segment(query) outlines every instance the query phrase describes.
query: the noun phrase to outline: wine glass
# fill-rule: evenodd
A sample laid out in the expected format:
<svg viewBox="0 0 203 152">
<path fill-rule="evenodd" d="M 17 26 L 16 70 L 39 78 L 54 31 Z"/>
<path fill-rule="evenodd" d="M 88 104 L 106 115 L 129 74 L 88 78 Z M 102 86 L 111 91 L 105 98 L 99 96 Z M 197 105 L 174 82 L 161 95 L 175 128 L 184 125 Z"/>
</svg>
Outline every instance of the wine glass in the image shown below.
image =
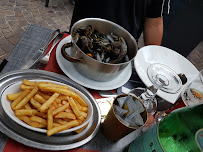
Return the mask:
<svg viewBox="0 0 203 152">
<path fill-rule="evenodd" d="M 182 82 L 180 78 L 176 72 L 167 66 L 162 64 L 156 63 L 152 64 L 147 68 L 147 75 L 149 79 L 152 83 L 153 85 L 149 87 L 145 88 L 138 88 L 132 89 L 129 93 L 129 94 L 133 94 L 135 95 L 142 101 L 148 112 L 149 113 L 153 115 L 156 113 L 157 105 L 157 101 L 155 97 L 158 90 L 161 90 L 168 93 L 173 94 L 179 93 L 182 87 Z"/>
<path fill-rule="evenodd" d="M 199 72 L 198 76 L 197 76 L 190 82 L 188 84 L 183 90 L 181 93 L 181 95 L 182 99 L 186 106 L 189 106 L 201 103 L 203 103 L 203 69 Z"/>
</svg>

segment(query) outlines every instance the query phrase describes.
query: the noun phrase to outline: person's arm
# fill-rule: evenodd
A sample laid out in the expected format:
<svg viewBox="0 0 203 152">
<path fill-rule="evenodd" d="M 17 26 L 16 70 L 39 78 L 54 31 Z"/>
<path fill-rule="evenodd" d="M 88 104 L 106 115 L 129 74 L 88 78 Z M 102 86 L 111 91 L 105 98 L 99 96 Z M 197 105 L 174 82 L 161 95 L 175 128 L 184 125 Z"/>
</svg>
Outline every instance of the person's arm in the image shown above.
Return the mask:
<svg viewBox="0 0 203 152">
<path fill-rule="evenodd" d="M 145 18 L 144 29 L 143 33 L 144 35 L 144 41 L 145 45 L 161 45 L 163 33 L 163 17 L 159 17 L 155 18 Z"/>
</svg>

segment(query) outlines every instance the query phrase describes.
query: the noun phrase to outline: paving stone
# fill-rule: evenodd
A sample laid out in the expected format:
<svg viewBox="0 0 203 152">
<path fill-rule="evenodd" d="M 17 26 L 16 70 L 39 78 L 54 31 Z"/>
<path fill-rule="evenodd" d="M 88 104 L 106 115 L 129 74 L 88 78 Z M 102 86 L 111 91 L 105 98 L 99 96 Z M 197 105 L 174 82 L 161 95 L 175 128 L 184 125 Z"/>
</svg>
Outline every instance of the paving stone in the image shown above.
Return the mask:
<svg viewBox="0 0 203 152">
<path fill-rule="evenodd" d="M 41 14 L 38 12 L 34 12 L 33 14 L 32 12 L 33 17 L 41 17 Z"/>
<path fill-rule="evenodd" d="M 6 53 L 10 53 L 13 49 L 15 46 L 16 45 L 14 45 L 8 41 L 8 42 L 1 45 L 1 47 Z"/>
<path fill-rule="evenodd" d="M 10 37 L 16 34 L 14 32 L 10 32 L 8 33 L 4 33 L 3 36 L 8 39 Z"/>
<path fill-rule="evenodd" d="M 0 33 L 0 37 L 3 37 L 4 35 L 1 31 Z"/>
<path fill-rule="evenodd" d="M 7 10 L 14 10 L 14 9 L 13 5 L 9 6 L 7 6 L 9 5 L 5 6 Z"/>
<path fill-rule="evenodd" d="M 15 0 L 9 0 L 9 2 L 15 3 Z"/>
<path fill-rule="evenodd" d="M 8 42 L 8 41 L 5 37 L 1 37 L 0 40 L 0 45 L 4 45 L 3 44 Z"/>
<path fill-rule="evenodd" d="M 9 25 L 12 26 L 19 26 L 19 22 L 17 20 L 15 21 L 8 21 Z"/>
<path fill-rule="evenodd" d="M 9 36 L 8 41 L 14 45 L 16 45 L 20 38 L 18 35 L 14 35 L 10 37 Z"/>
<path fill-rule="evenodd" d="M 1 6 L 6 6 L 6 2 L 1 2 L 1 4 L 0 2 Z"/>
<path fill-rule="evenodd" d="M 10 11 L 5 11 L 5 15 L 8 16 L 14 16 L 15 15 L 15 11 L 12 11 L 8 10 Z"/>
<path fill-rule="evenodd" d="M 17 32 L 23 29 L 21 27 L 20 25 L 18 26 L 13 26 L 11 27 L 14 32 Z"/>
<path fill-rule="evenodd" d="M 41 17 L 34 17 L 35 21 L 38 22 L 42 21 L 44 19 Z"/>
<path fill-rule="evenodd" d="M 16 14 L 17 13 L 22 13 L 23 11 L 22 6 L 16 6 L 14 10 Z"/>
<path fill-rule="evenodd" d="M 29 25 L 29 24 L 26 20 L 22 19 L 23 20 L 19 20 L 19 24 L 21 27 Z"/>
<path fill-rule="evenodd" d="M 11 1 L 7 1 L 6 5 L 7 3 L 7 6 L 13 6 L 14 4 L 15 3 Z"/>
<path fill-rule="evenodd" d="M 39 22 L 38 22 L 40 26 L 42 26 L 43 27 L 49 25 L 43 20 Z"/>
<path fill-rule="evenodd" d="M 33 12 L 38 12 L 38 9 L 36 8 L 30 8 L 30 11 Z"/>
<path fill-rule="evenodd" d="M 24 14 L 24 18 L 27 19 L 34 17 L 31 15 L 33 14 Z"/>
<path fill-rule="evenodd" d="M 16 36 L 17 34 L 20 38 L 23 34 L 24 32 L 23 28 L 22 30 L 16 32 Z"/>
<path fill-rule="evenodd" d="M 30 10 L 22 10 L 22 11 L 24 15 L 27 14 L 32 14 Z"/>
<path fill-rule="evenodd" d="M 28 26 L 28 25 L 20 27 L 23 28 L 24 32 Z"/>
<path fill-rule="evenodd" d="M 5 6 L 1 6 L 0 4 L 0 10 L 2 10 L 6 7 Z"/>
<path fill-rule="evenodd" d="M 19 12 L 16 12 L 15 15 L 17 17 L 23 16 L 23 13 Z"/>
<path fill-rule="evenodd" d="M 5 11 L 0 11 L 0 16 L 5 16 Z"/>
<path fill-rule="evenodd" d="M 12 32 L 12 29 L 10 28 L 4 28 L 3 30 L 2 28 L 2 33 L 7 33 Z"/>
<path fill-rule="evenodd" d="M 69 27 L 65 27 L 67 28 L 63 27 L 59 29 L 61 30 L 59 31 L 67 31 L 68 32 L 69 31 Z"/>
<path fill-rule="evenodd" d="M 3 60 L 8 58 L 11 52 L 7 52 L 0 57 L 0 58 L 1 63 Z"/>
<path fill-rule="evenodd" d="M 25 20 L 24 16 L 20 16 L 22 17 L 15 17 L 18 22 L 24 20 Z"/>
<path fill-rule="evenodd" d="M 0 24 L 0 28 L 2 29 L 9 28 L 9 24 L 5 23 L 6 24 Z"/>
<path fill-rule="evenodd" d="M 7 16 L 5 17 L 7 21 L 17 20 L 16 19 L 16 17 L 14 16 Z"/>
<path fill-rule="evenodd" d="M 1 47 L 0 50 L 0 58 L 4 56 L 6 53 Z"/>
<path fill-rule="evenodd" d="M 27 20 L 29 24 L 38 24 L 33 18 L 28 20 Z"/>
<path fill-rule="evenodd" d="M 62 20 L 58 21 L 56 23 L 62 26 L 65 25 L 67 25 L 65 24 L 67 23 Z"/>
</svg>

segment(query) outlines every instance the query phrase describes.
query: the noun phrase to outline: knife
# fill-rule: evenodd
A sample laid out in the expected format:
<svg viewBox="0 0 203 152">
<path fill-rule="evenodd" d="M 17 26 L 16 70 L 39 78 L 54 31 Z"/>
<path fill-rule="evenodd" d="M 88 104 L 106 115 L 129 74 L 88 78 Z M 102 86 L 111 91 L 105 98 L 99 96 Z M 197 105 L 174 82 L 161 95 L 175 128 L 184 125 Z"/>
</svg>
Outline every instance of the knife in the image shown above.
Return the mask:
<svg viewBox="0 0 203 152">
<path fill-rule="evenodd" d="M 54 31 L 46 44 L 36 52 L 32 58 L 24 65 L 19 69 L 28 69 L 33 65 L 41 58 L 44 56 L 45 52 L 45 51 L 50 43 L 51 43 L 53 39 L 55 39 L 58 34 L 59 34 L 60 30 L 58 29 Z"/>
<path fill-rule="evenodd" d="M 121 87 L 121 92 L 119 93 L 115 93 L 111 91 L 107 90 L 98 90 L 99 95 L 102 97 L 107 97 L 105 98 L 111 97 L 115 97 L 119 95 L 120 94 L 127 94 L 132 90 L 128 88 L 127 88 L 124 86 Z"/>
</svg>

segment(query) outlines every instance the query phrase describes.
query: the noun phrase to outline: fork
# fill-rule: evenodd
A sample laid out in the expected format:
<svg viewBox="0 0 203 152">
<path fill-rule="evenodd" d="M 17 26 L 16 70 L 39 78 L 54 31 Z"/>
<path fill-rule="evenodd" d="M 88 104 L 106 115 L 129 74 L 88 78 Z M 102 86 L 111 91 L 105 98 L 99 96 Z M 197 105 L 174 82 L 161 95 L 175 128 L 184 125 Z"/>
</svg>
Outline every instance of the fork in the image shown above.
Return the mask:
<svg viewBox="0 0 203 152">
<path fill-rule="evenodd" d="M 50 57 L 50 55 L 52 51 L 56 45 L 61 39 L 63 37 L 63 33 L 60 33 L 55 39 L 52 46 L 50 50 L 39 62 L 46 65 L 46 63 L 47 65 Z"/>
<path fill-rule="evenodd" d="M 62 33 L 58 34 L 58 35 L 54 40 L 51 48 L 47 54 L 41 59 L 38 61 L 37 62 L 32 68 L 37 69 L 43 68 L 44 67 L 48 64 L 51 53 L 54 48 L 57 44 L 62 38 L 63 37 L 63 33 Z"/>
</svg>

